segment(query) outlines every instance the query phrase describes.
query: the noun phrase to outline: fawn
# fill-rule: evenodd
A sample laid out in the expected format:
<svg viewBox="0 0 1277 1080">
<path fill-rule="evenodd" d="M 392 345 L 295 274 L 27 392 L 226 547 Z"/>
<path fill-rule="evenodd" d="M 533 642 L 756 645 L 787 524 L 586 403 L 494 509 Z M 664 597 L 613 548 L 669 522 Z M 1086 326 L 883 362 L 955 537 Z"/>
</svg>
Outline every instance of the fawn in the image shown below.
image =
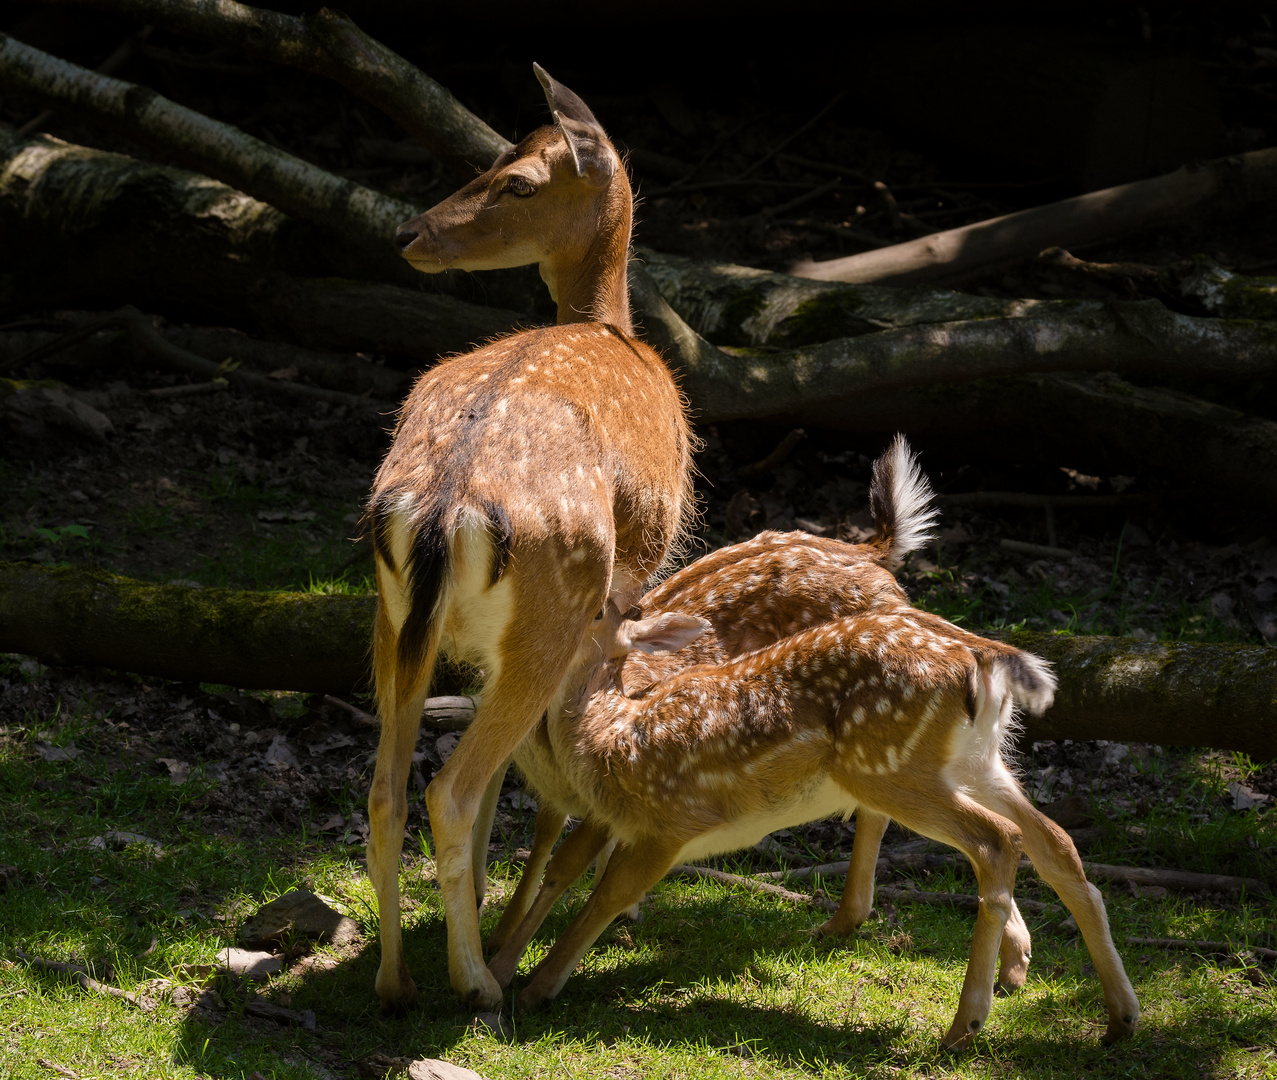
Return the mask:
<svg viewBox="0 0 1277 1080">
<path fill-rule="evenodd" d="M 633 338 L 626 275 L 632 218 L 632 192 L 619 156 L 582 99 L 534 65 L 556 123 L 533 132 L 460 191 L 397 230 L 403 256 L 423 272 L 537 264 L 558 306 L 559 326 L 520 331 L 443 362 L 420 377 L 406 400 L 367 505 L 378 591 L 372 658 L 382 732 L 369 802 L 368 867 L 378 898 L 382 955 L 375 986 L 384 1010 L 410 1005 L 417 993 L 403 958 L 397 872 L 407 811 L 406 787 L 424 699 L 440 654 L 472 663 L 484 672 L 484 687 L 472 724 L 426 794 L 447 923 L 450 983 L 457 995 L 476 1008 L 494 1008 L 502 994 L 482 960 L 476 902 L 482 900 L 488 835 L 506 761 L 548 707 L 595 613 L 606 600 L 627 609 L 679 539 L 691 507 L 689 434 L 682 400 L 661 357 Z"/>
<path fill-rule="evenodd" d="M 625 661 L 620 677 L 631 693 L 698 663 L 715 663 L 775 642 L 815 623 L 874 608 L 911 605 L 892 573 L 908 553 L 926 542 L 936 515 L 932 494 L 903 437 L 899 437 L 875 463 L 869 495 L 877 532 L 868 544 L 849 544 L 800 532 L 764 532 L 748 541 L 717 550 L 680 569 L 651 590 L 641 602 L 648 611 L 669 611 L 706 618 L 713 629 L 674 654 L 651 655 L 638 649 Z M 506 904 L 500 922 L 484 944 L 498 950 L 524 918 L 569 811 L 579 817 L 585 813 L 557 763 L 543 722 L 515 753 L 514 762 L 540 797 L 532 848 L 517 889 Z M 862 893 L 854 926 L 865 920 L 872 905 L 873 874 L 882 835 L 890 821 L 863 807 L 858 811 L 852 863 L 868 870 L 852 876 Z M 503 986 L 514 972 L 508 951 L 500 969 L 490 967 Z M 612 849 L 610 843 L 600 855 L 595 875 L 601 875 Z"/>
<path fill-rule="evenodd" d="M 701 634 L 709 622 L 682 610 L 632 622 L 613 605 L 604 610 L 537 741 L 549 750 L 572 806 L 583 820 L 549 861 L 541 893 L 491 963 L 499 981 L 508 983 L 521 952 L 556 899 L 610 839 L 620 842 L 587 904 L 538 969 L 519 1000 L 531 1006 L 555 995 L 608 920 L 635 901 L 677 861 L 746 846 L 778 828 L 854 809 L 860 816 L 848 884 L 837 912 L 820 930 L 847 933 L 866 917 L 872 898 L 873 860 L 888 817 L 961 849 L 977 869 L 981 905 L 961 1000 L 943 1044 L 954 1049 L 967 1045 L 989 1015 L 998 952 L 1003 958 L 999 981 L 1008 990 L 1024 983 L 1030 939 L 1011 897 L 1021 844 L 1075 916 L 1103 984 L 1109 1012 L 1106 1042 L 1129 1035 L 1138 1020 L 1138 1005 L 1110 937 L 1100 893 L 1087 883 L 1070 838 L 1030 804 L 1001 757 L 1016 701 L 1038 713 L 1050 704 L 1055 682 L 1044 662 L 1011 647 L 978 638 L 882 590 L 884 599 L 729 660 L 696 664 L 628 698 L 622 686 L 621 659 L 631 649 L 671 650 Z M 777 536 L 772 558 L 811 565 L 801 552 L 820 549 L 806 541 L 787 553 Z M 885 571 L 862 553 L 852 572 Z M 718 553 L 723 577 L 740 563 Z M 786 631 L 783 619 L 763 634 Z"/>
</svg>

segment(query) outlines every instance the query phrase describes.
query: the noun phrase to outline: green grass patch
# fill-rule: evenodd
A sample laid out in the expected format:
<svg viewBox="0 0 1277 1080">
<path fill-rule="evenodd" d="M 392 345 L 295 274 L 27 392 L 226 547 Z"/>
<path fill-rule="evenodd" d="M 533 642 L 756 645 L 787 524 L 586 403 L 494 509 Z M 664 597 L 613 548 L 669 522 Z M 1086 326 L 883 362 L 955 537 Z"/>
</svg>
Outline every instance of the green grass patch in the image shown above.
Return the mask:
<svg viewBox="0 0 1277 1080">
<path fill-rule="evenodd" d="M 1273 965 L 1239 957 L 1203 956 L 1125 945 L 1129 935 L 1271 944 L 1274 904 L 1267 899 L 1177 896 L 1149 899 L 1103 883 L 1113 931 L 1142 1004 L 1143 1022 L 1134 1040 L 1109 1050 L 1097 1042 L 1106 1018 L 1102 994 L 1083 944 L 1059 925 L 1063 914 L 1028 916 L 1035 952 L 1027 986 L 996 1004 L 972 1052 L 952 1058 L 937 1045 L 956 1008 L 974 922 L 968 913 L 905 903 L 886 904 L 850 939 L 824 940 L 810 932 L 823 917 L 810 910 L 709 882 L 665 881 L 655 889 L 638 924 L 619 922 L 608 929 L 555 1002 L 539 1012 L 506 1011 L 514 1033 L 508 1041 L 474 1029 L 448 988 L 443 915 L 426 837 L 407 843 L 402 870 L 407 958 L 422 994 L 419 1006 L 401 1017 L 382 1017 L 371 987 L 378 960 L 375 899 L 357 847 L 314 838 L 307 828 L 285 838 L 213 834 L 200 819 L 200 797 L 213 782 L 198 771 L 181 786 L 94 757 L 96 718 L 91 702 L 45 717 L 12 717 L 0 744 L 0 862 L 18 873 L 0 895 L 0 1076 L 46 1079 L 42 1058 L 89 1077 L 278 1077 L 357 1076 L 357 1062 L 370 1054 L 445 1058 L 490 1077 L 965 1077 L 1277 1077 Z M 255 992 L 317 1017 L 316 1031 L 281 1026 L 245 1015 L 243 994 L 219 983 L 227 1008 L 217 1023 L 167 1004 L 149 1014 L 17 961 L 17 949 L 49 959 L 111 964 L 114 984 L 130 991 L 214 958 L 258 905 L 298 886 L 327 896 L 360 924 L 366 940 L 343 950 L 316 949 Z M 1140 761 L 1184 789 L 1178 806 L 1104 810 L 1113 829 L 1091 858 L 1274 877 L 1277 815 L 1237 814 L 1221 804 L 1226 779 L 1256 768 L 1244 759 L 1179 756 Z M 516 991 L 585 898 L 578 885 L 535 940 L 514 983 Z M 493 896 L 482 922 L 491 930 L 519 869 L 502 857 L 492 866 Z M 916 876 L 916 885 L 931 891 L 973 891 L 971 874 L 961 867 Z M 113 831 L 139 832 L 159 843 L 117 847 L 96 841 Z M 45 761 L 34 752 L 36 742 L 83 751 L 71 760 Z M 1053 902 L 1049 888 L 1022 874 L 1017 895 Z M 802 885 L 837 894 L 844 882 L 836 877 Z M 748 874 L 752 864 L 743 856 L 724 865 Z M 296 712 L 297 702 L 285 695 L 274 706 Z M 365 797 L 352 785 L 347 813 Z"/>
</svg>

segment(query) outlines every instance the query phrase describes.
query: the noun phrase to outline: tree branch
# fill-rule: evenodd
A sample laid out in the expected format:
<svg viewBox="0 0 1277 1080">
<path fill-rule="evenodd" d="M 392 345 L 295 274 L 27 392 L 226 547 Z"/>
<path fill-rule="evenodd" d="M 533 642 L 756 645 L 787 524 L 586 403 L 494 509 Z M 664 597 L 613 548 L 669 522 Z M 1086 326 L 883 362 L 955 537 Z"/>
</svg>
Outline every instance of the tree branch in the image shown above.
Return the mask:
<svg viewBox="0 0 1277 1080">
<path fill-rule="evenodd" d="M 911 284 L 925 282 L 954 282 L 1033 256 L 1048 247 L 1074 248 L 1130 234 L 1208 210 L 1215 216 L 1223 216 L 1270 199 L 1277 176 L 1277 147 L 1183 167 L 1163 176 L 1113 187 L 884 248 L 832 260 L 800 262 L 790 270 L 797 276 L 827 281 Z"/>
<path fill-rule="evenodd" d="M 311 16 L 295 17 L 226 0 L 49 0 L 55 3 L 75 3 L 237 49 L 249 57 L 283 64 L 328 77 L 370 102 L 453 168 L 473 173 L 487 167 L 512 145 L 463 106 L 447 90 L 389 48 L 364 33 L 347 17 L 326 7 Z"/>
<path fill-rule="evenodd" d="M 179 157 L 200 171 L 305 220 L 315 220 L 370 249 L 383 251 L 386 262 L 399 261 L 390 241 L 397 226 L 417 213 L 417 208 L 341 178 L 222 123 L 170 101 L 147 88 L 99 74 L 45 53 L 0 33 L 0 83 L 78 116 L 102 123 L 131 138 Z"/>
</svg>

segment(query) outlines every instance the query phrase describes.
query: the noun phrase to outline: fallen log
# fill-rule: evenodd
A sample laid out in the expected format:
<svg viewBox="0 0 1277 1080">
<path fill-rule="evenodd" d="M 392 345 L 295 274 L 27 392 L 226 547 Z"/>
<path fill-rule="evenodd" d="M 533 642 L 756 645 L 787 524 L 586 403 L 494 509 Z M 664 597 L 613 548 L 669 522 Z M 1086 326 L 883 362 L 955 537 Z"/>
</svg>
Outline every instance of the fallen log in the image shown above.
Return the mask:
<svg viewBox="0 0 1277 1080">
<path fill-rule="evenodd" d="M 91 71 L 47 54 L 0 32 L 0 84 L 83 119 L 98 122 L 141 143 L 178 158 L 203 173 L 304 220 L 315 218 L 367 251 L 366 259 L 386 261 L 387 273 L 397 272 L 401 264 L 392 242 L 395 227 L 418 213 L 418 208 L 339 177 L 219 121 L 175 103 L 146 88 Z"/>
<path fill-rule="evenodd" d="M 309 348 L 398 353 L 425 363 L 510 329 L 527 317 L 518 311 L 486 307 L 418 288 L 420 274 L 408 279 L 414 287 L 322 275 L 360 271 L 360 264 L 341 243 L 269 206 L 201 175 L 65 143 L 44 135 L 22 141 L 0 128 L 0 312 L 46 307 L 112 307 L 129 304 L 216 322 L 232 321 L 267 336 L 283 336 Z"/>
<path fill-rule="evenodd" d="M 99 665 L 172 679 L 331 694 L 344 699 L 366 683 L 366 645 L 371 633 L 374 598 L 156 586 L 90 569 L 0 562 L 0 651 L 27 654 L 51 664 Z M 1277 647 L 1139 642 L 1119 638 L 1058 636 L 1050 633 L 989 631 L 993 635 L 1051 660 L 1061 683 L 1055 703 L 1044 717 L 1025 720 L 1023 739 L 1103 739 L 1241 750 L 1261 759 L 1277 758 Z M 449 707 L 449 724 L 464 719 L 460 711 Z"/>
<path fill-rule="evenodd" d="M 1128 475 L 1141 480 L 1146 491 L 1165 487 L 1195 489 L 1205 498 L 1228 496 L 1256 506 L 1277 506 L 1277 423 L 1171 390 L 1138 387 L 1111 373 L 1093 375 L 1042 375 L 935 385 L 828 402 L 809 401 L 801 410 L 772 418 L 780 425 L 798 424 L 873 434 L 885 440 L 901 430 L 920 448 L 960 438 L 969 454 L 1003 456 L 1011 442 L 1018 460 L 1045 461 L 1058 466 L 1061 453 L 1066 451 L 1072 466 L 1099 476 Z"/>
<path fill-rule="evenodd" d="M 297 690 L 348 697 L 367 683 L 367 650 L 375 601 L 369 597 L 274 593 L 152 585 L 99 571 L 76 568 L 45 568 L 23 563 L 0 563 L 0 651 L 26 653 L 47 663 L 105 666 L 176 680 L 218 682 L 240 687 Z"/>
<path fill-rule="evenodd" d="M 452 167 L 470 173 L 484 169 L 512 145 L 464 107 L 447 90 L 396 53 L 360 30 L 347 16 L 325 7 L 312 15 L 296 17 L 227 0 L 51 0 L 86 6 L 235 49 L 247 56 L 289 66 L 331 78 L 370 102 Z"/>
<path fill-rule="evenodd" d="M 1045 248 L 1058 246 L 1072 249 L 1133 234 L 1192 216 L 1222 218 L 1268 202 L 1277 179 L 1277 147 L 1185 166 L 1165 175 L 1108 188 L 1043 206 L 932 234 L 905 243 L 832 260 L 800 262 L 790 269 L 793 275 L 820 280 L 858 283 L 889 282 L 895 284 L 954 283 L 1036 255 Z"/>
<path fill-rule="evenodd" d="M 706 262 L 644 249 L 636 252 L 636 258 L 666 301 L 691 328 L 717 345 L 795 347 L 906 326 L 1024 315 L 1039 301 L 984 297 L 925 287 L 905 288 L 817 281 L 745 266 Z"/>
</svg>

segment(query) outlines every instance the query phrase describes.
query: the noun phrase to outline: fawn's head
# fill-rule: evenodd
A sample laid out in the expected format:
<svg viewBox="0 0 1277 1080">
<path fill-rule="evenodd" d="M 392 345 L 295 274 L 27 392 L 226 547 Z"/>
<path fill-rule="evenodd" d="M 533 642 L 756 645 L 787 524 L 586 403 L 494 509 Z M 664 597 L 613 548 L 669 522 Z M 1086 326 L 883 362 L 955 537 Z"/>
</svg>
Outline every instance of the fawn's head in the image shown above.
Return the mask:
<svg viewBox="0 0 1277 1080">
<path fill-rule="evenodd" d="M 534 70 L 545 91 L 555 123 L 533 131 L 515 147 L 500 156 L 489 169 L 442 202 L 398 228 L 395 239 L 404 257 L 422 272 L 435 273 L 450 269 L 485 270 L 536 264 L 561 310 L 560 322 L 581 321 L 586 317 L 612 322 L 609 311 L 577 311 L 578 318 L 561 317 L 566 296 L 575 307 L 594 306 L 600 277 L 610 286 L 619 277 L 622 289 L 632 220 L 632 195 L 620 158 L 593 113 L 576 94 L 534 64 Z"/>
<path fill-rule="evenodd" d="M 675 612 L 664 612 L 645 618 L 639 618 L 640 608 L 633 607 L 623 612 L 609 599 L 587 629 L 569 671 L 561 686 L 559 699 L 563 708 L 575 712 L 584 707 L 585 702 L 597 692 L 620 687 L 619 672 L 625 657 L 633 651 L 655 654 L 675 652 L 713 628 L 707 619 Z"/>
</svg>

